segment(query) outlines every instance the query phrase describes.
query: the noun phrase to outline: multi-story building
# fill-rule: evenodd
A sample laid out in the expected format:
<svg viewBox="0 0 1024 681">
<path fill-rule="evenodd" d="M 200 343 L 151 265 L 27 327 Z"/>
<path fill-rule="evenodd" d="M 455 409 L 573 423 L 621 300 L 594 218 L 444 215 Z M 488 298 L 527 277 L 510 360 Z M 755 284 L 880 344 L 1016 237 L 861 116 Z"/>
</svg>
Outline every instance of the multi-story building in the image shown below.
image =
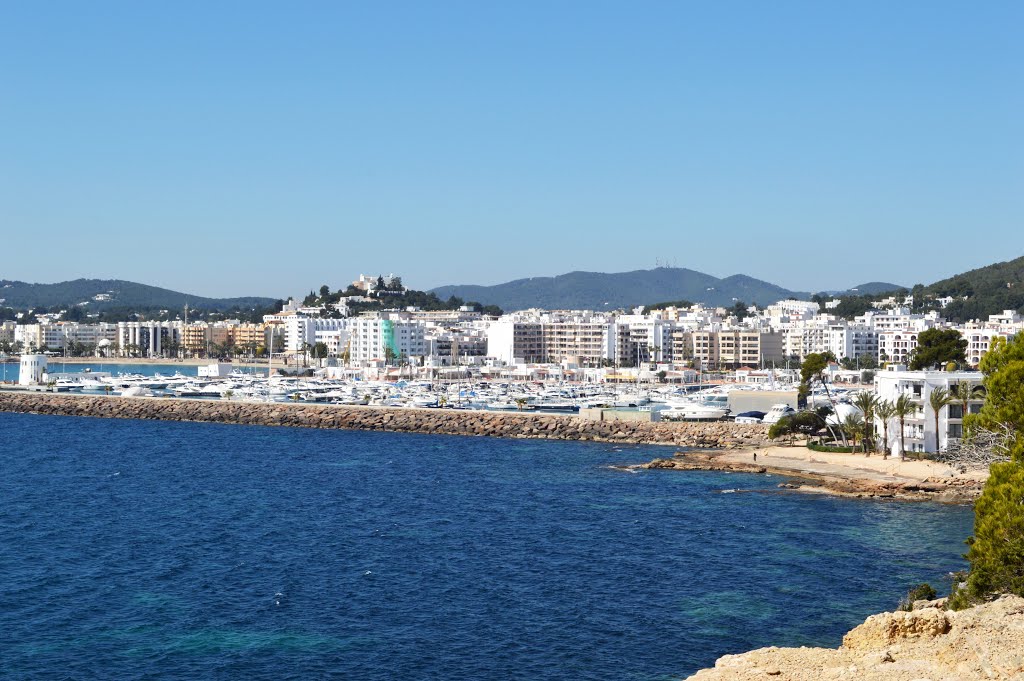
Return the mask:
<svg viewBox="0 0 1024 681">
<path fill-rule="evenodd" d="M 0 343 L 4 343 L 13 344 L 15 339 L 15 329 L 17 325 L 13 320 L 8 320 L 6 321 L 0 322 Z"/>
<path fill-rule="evenodd" d="M 611 359 L 616 346 L 612 323 L 605 316 L 580 313 L 542 313 L 528 311 L 502 317 L 486 327 L 487 355 L 508 363 L 559 362 L 570 361 L 582 364 L 599 365 L 602 359 Z"/>
<path fill-rule="evenodd" d="M 118 322 L 117 341 L 118 353 L 123 356 L 163 357 L 174 353 L 181 345 L 183 334 L 184 323 L 180 321 L 136 321 L 134 322 Z"/>
<path fill-rule="evenodd" d="M 352 320 L 337 318 L 307 317 L 290 317 L 283 322 L 284 336 L 284 343 L 283 352 L 294 354 L 302 353 L 304 348 L 307 344 L 311 346 L 323 341 L 329 348 L 335 348 L 334 354 L 339 354 L 348 339 L 347 329 Z"/>
<path fill-rule="evenodd" d="M 838 323 L 829 325 L 825 333 L 825 349 L 833 353 L 836 359 L 867 357 L 876 358 L 878 354 L 879 332 L 867 326 L 856 324 Z"/>
<path fill-rule="evenodd" d="M 703 330 L 692 331 L 676 330 L 672 335 L 673 363 L 683 364 L 693 360 L 694 366 L 704 370 L 733 369 L 743 367 L 758 367 L 770 362 L 781 362 L 783 358 L 783 334 L 776 332 L 767 332 L 754 329 Z"/>
<path fill-rule="evenodd" d="M 348 319 L 350 363 L 355 363 L 402 360 L 426 356 L 425 323 L 402 317 L 402 313 L 383 312 L 370 316 Z"/>
<path fill-rule="evenodd" d="M 206 322 L 193 322 L 182 326 L 182 334 L 181 347 L 184 354 L 191 357 L 205 356 L 209 347 L 212 342 L 209 331 L 210 327 Z"/>
<path fill-rule="evenodd" d="M 964 371 L 951 372 L 939 371 L 909 371 L 902 365 L 893 364 L 875 374 L 875 391 L 880 399 L 894 401 L 901 395 L 907 395 L 920 408 L 913 416 L 904 420 L 903 441 L 908 452 L 932 452 L 944 450 L 951 440 L 962 438 L 963 429 L 963 404 L 959 402 L 948 405 L 939 411 L 938 431 L 936 440 L 935 415 L 930 406 L 929 398 L 934 390 L 941 387 L 951 391 L 963 383 L 973 389 L 981 385 L 983 375 L 978 372 Z M 889 438 L 885 450 L 899 455 L 900 439 L 899 421 L 894 419 L 888 424 Z M 969 390 L 968 413 L 977 413 L 981 408 L 985 397 Z M 885 437 L 881 421 L 876 421 L 877 438 Z"/>
<path fill-rule="evenodd" d="M 918 331 L 897 330 L 880 332 L 878 336 L 878 359 L 880 363 L 888 362 L 905 365 L 909 364 L 911 356 L 917 346 Z"/>
</svg>

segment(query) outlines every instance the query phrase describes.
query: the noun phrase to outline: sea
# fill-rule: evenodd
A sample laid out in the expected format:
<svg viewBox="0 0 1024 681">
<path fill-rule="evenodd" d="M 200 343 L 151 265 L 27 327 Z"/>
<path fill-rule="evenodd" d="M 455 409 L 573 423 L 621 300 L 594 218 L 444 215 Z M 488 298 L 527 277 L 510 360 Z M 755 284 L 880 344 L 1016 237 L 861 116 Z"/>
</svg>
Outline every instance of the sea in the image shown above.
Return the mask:
<svg viewBox="0 0 1024 681">
<path fill-rule="evenodd" d="M 0 414 L 2 449 L 0 548 L 2 657 L 0 677 L 16 679 L 584 679 L 677 680 L 725 655 L 765 646 L 838 646 L 843 633 L 872 613 L 894 608 L 909 588 L 925 580 L 943 591 L 949 573 L 960 568 L 973 513 L 963 506 L 834 498 L 780 490 L 778 477 L 716 472 L 648 471 L 629 473 L 612 467 L 668 454 L 661 447 L 10 414 Z"/>
</svg>

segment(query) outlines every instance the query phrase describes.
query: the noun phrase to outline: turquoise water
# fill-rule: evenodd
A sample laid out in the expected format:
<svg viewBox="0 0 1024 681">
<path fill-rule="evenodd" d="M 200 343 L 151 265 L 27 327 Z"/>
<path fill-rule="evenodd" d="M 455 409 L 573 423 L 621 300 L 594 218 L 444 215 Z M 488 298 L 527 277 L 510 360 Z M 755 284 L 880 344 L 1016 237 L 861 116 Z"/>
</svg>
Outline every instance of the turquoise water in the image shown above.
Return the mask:
<svg viewBox="0 0 1024 681">
<path fill-rule="evenodd" d="M 4 462 L 0 566 L 5 581 L 0 627 L 4 634 L 3 673 L 11 678 L 672 679 L 712 664 L 718 656 L 768 645 L 838 645 L 844 632 L 873 612 L 893 608 L 908 587 L 924 580 L 940 586 L 946 573 L 958 568 L 973 516 L 967 507 L 840 499 L 779 492 L 778 478 L 713 472 L 646 471 L 632 475 L 608 467 L 666 454 L 662 448 L 595 444 L 0 414 Z"/>
</svg>

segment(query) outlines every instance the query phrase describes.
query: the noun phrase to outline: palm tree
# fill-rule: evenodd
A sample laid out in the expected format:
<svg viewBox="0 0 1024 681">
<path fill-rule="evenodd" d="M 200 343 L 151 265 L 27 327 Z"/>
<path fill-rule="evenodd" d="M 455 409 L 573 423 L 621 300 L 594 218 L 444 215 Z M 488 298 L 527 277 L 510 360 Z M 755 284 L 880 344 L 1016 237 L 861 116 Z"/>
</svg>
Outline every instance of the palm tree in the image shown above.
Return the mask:
<svg viewBox="0 0 1024 681">
<path fill-rule="evenodd" d="M 856 449 L 857 443 L 857 437 L 862 433 L 866 433 L 866 422 L 862 415 L 855 413 L 850 413 L 845 418 L 842 424 L 842 428 L 851 436 L 853 449 Z"/>
<path fill-rule="evenodd" d="M 874 414 L 879 401 L 877 396 L 872 392 L 862 391 L 855 396 L 852 402 L 861 412 L 864 422 L 864 450 L 867 455 L 869 452 L 868 447 L 869 443 L 872 439 L 873 434 Z"/>
<path fill-rule="evenodd" d="M 961 417 L 962 423 L 969 413 L 969 403 L 971 399 L 984 396 L 985 390 L 982 386 L 976 385 L 972 385 L 966 382 L 959 382 L 951 387 L 950 394 L 955 401 L 959 401 L 962 407 L 962 412 Z"/>
<path fill-rule="evenodd" d="M 882 444 L 883 452 L 883 458 L 888 457 L 889 449 L 888 430 L 890 421 L 895 415 L 895 406 L 890 400 L 878 400 L 875 405 L 874 410 L 874 416 L 881 420 L 883 428 L 883 440 Z"/>
<path fill-rule="evenodd" d="M 905 422 L 906 418 L 914 416 L 920 408 L 907 394 L 901 394 L 897 398 L 894 404 L 894 416 L 898 419 L 900 427 L 900 455 L 901 461 L 905 456 Z"/>
<path fill-rule="evenodd" d="M 522 397 L 514 399 L 518 411 L 522 411 L 527 403 L 527 399 Z"/>
<path fill-rule="evenodd" d="M 956 402 L 957 398 L 952 395 L 946 387 L 937 387 L 932 390 L 929 396 L 929 405 L 933 413 L 935 425 L 935 434 L 936 444 L 935 451 L 937 454 L 940 450 L 939 418 L 941 409 L 946 406 Z"/>
</svg>

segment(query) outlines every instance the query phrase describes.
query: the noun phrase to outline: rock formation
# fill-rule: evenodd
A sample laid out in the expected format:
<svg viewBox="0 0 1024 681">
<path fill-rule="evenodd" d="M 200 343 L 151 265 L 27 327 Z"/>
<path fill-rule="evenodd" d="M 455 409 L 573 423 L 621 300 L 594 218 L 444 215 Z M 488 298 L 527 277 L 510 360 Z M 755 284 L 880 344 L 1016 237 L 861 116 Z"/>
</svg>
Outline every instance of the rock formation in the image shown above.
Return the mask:
<svg viewBox="0 0 1024 681">
<path fill-rule="evenodd" d="M 959 612 L 944 610 L 944 601 L 918 602 L 912 612 L 893 612 L 874 615 L 848 633 L 839 649 L 769 647 L 741 654 L 722 656 L 713 669 L 703 670 L 690 677 L 691 681 L 732 681 L 762 679 L 776 679 L 780 681 L 825 681 L 829 679 L 847 679 L 864 681 L 965 681 L 1003 679 L 1024 680 L 1024 597 L 1005 596 L 996 601 Z"/>
</svg>

